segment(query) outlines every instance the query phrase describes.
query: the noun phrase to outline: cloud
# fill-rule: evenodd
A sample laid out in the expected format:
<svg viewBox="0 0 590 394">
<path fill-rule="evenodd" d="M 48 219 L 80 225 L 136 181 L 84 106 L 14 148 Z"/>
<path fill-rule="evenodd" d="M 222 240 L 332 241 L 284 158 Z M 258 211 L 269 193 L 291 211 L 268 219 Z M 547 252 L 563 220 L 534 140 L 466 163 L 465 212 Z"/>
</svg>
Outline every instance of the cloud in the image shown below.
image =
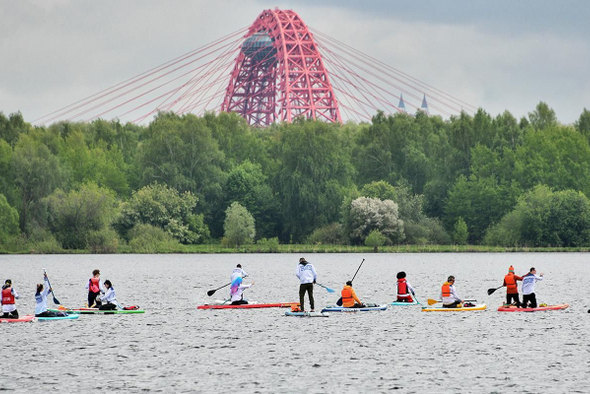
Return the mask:
<svg viewBox="0 0 590 394">
<path fill-rule="evenodd" d="M 585 68 L 590 59 L 589 26 L 586 22 L 588 14 L 579 2 L 568 3 L 568 7 L 547 2 L 501 2 L 497 5 L 459 2 L 429 2 L 409 3 L 380 1 L 370 2 L 320 2 L 281 2 L 280 7 L 296 10 L 307 24 L 438 88 L 495 114 L 508 110 L 518 117 L 527 115 L 541 99 L 553 107 L 562 121 L 569 123 L 575 121 L 590 98 L 589 79 Z M 124 80 L 236 30 L 250 25 L 261 11 L 277 4 L 264 1 L 255 2 L 119 1 L 84 2 L 47 0 L 43 1 L 0 2 L 0 50 L 5 56 L 0 57 L 0 111 L 7 113 L 21 110 L 27 120 L 32 120 Z"/>
</svg>

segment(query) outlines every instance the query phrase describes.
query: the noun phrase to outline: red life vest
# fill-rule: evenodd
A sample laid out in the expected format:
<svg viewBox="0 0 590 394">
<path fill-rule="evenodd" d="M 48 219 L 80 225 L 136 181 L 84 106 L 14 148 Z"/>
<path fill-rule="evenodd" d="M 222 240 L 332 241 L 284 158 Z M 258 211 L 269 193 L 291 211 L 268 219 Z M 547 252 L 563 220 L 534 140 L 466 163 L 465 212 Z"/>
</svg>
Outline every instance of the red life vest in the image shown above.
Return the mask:
<svg viewBox="0 0 590 394">
<path fill-rule="evenodd" d="M 406 278 L 401 278 L 403 279 L 398 279 L 397 284 L 397 294 L 400 295 L 406 295 L 409 293 L 407 283 Z"/>
<path fill-rule="evenodd" d="M 450 283 L 446 282 L 442 285 L 442 297 L 444 298 L 451 297 L 452 293 L 451 290 Z"/>
<path fill-rule="evenodd" d="M 2 304 L 6 305 L 7 304 L 15 304 L 15 298 L 12 292 L 12 288 L 7 288 L 2 290 Z"/>
<path fill-rule="evenodd" d="M 94 277 L 89 279 L 89 291 L 94 293 L 98 293 L 100 290 L 100 281 L 98 278 L 94 278 Z"/>
</svg>

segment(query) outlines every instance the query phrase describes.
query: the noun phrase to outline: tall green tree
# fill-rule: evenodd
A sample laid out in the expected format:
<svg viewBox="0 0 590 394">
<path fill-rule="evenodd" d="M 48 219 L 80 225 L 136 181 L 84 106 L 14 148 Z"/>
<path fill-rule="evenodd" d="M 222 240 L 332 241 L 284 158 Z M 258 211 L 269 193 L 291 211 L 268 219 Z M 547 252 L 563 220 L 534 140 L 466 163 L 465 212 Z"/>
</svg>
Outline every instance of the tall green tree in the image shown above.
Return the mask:
<svg viewBox="0 0 590 394">
<path fill-rule="evenodd" d="M 224 240 L 228 245 L 238 247 L 243 244 L 252 243 L 256 234 L 255 229 L 255 221 L 253 217 L 243 205 L 242 207 L 239 203 L 235 202 L 226 210 L 226 217 L 224 223 Z"/>
<path fill-rule="evenodd" d="M 18 214 L 17 210 L 9 205 L 6 197 L 2 194 L 0 194 L 0 243 L 4 242 L 8 236 L 17 235 L 19 231 L 19 221 Z"/>
</svg>

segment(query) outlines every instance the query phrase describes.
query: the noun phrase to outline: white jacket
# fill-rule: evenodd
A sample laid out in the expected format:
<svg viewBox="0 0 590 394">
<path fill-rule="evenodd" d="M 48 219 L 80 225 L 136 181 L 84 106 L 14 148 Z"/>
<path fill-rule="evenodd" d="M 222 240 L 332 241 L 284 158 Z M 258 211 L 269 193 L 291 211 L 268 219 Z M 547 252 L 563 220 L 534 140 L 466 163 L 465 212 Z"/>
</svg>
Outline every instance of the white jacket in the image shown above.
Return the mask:
<svg viewBox="0 0 590 394">
<path fill-rule="evenodd" d="M 307 262 L 306 264 L 299 264 L 296 270 L 296 275 L 299 279 L 301 284 L 305 284 L 312 283 L 317 280 L 317 273 L 312 263 Z"/>
<path fill-rule="evenodd" d="M 534 293 L 534 286 L 537 281 L 543 280 L 543 277 L 532 274 L 529 273 L 524 276 L 523 275 L 522 284 L 522 291 L 523 295 L 528 295 Z"/>
<path fill-rule="evenodd" d="M 49 283 L 47 278 L 45 278 L 44 285 L 44 287 L 41 293 L 35 295 L 36 303 L 35 311 L 35 315 L 37 315 L 47 311 L 47 297 L 50 292 L 50 290 Z"/>
<path fill-rule="evenodd" d="M 110 287 L 106 292 L 106 293 L 102 298 L 102 303 L 108 303 L 115 304 L 116 302 L 116 295 L 115 291 L 113 287 Z"/>
<path fill-rule="evenodd" d="M 238 301 L 243 299 L 243 291 L 246 289 L 250 288 L 252 285 L 253 284 L 248 285 L 239 285 L 235 293 L 231 294 L 231 302 Z"/>
<path fill-rule="evenodd" d="M 230 283 L 232 283 L 235 279 L 235 278 L 239 276 L 243 278 L 247 276 L 248 275 L 242 268 L 238 268 L 236 267 L 232 272 L 230 279 Z"/>
</svg>

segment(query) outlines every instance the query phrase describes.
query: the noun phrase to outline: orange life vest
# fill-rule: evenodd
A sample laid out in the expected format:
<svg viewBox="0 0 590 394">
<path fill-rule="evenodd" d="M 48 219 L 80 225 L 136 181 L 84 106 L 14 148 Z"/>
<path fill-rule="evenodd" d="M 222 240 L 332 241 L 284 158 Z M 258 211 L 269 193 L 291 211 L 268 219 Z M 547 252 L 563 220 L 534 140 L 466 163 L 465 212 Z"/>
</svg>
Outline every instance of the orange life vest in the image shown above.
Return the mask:
<svg viewBox="0 0 590 394">
<path fill-rule="evenodd" d="M 341 293 L 342 299 L 342 303 L 343 307 L 349 307 L 354 305 L 354 300 L 353 296 L 352 289 L 350 286 L 346 286 L 342 289 Z"/>
<path fill-rule="evenodd" d="M 89 291 L 94 293 L 98 293 L 100 290 L 100 281 L 98 278 L 94 278 L 94 277 L 89 279 Z"/>
<path fill-rule="evenodd" d="M 507 288 L 507 294 L 517 294 L 518 292 L 517 279 L 523 280 L 519 277 L 512 273 L 510 273 L 505 276 L 504 281 L 505 284 Z"/>
<path fill-rule="evenodd" d="M 2 304 L 15 304 L 15 298 L 12 292 L 12 288 L 7 288 L 2 290 Z"/>
<path fill-rule="evenodd" d="M 450 284 L 449 282 L 445 282 L 442 286 L 442 298 L 451 297 L 452 294 Z"/>
<path fill-rule="evenodd" d="M 397 294 L 400 295 L 406 295 L 410 292 L 408 292 L 408 288 L 406 278 L 402 278 L 397 280 Z"/>
</svg>

